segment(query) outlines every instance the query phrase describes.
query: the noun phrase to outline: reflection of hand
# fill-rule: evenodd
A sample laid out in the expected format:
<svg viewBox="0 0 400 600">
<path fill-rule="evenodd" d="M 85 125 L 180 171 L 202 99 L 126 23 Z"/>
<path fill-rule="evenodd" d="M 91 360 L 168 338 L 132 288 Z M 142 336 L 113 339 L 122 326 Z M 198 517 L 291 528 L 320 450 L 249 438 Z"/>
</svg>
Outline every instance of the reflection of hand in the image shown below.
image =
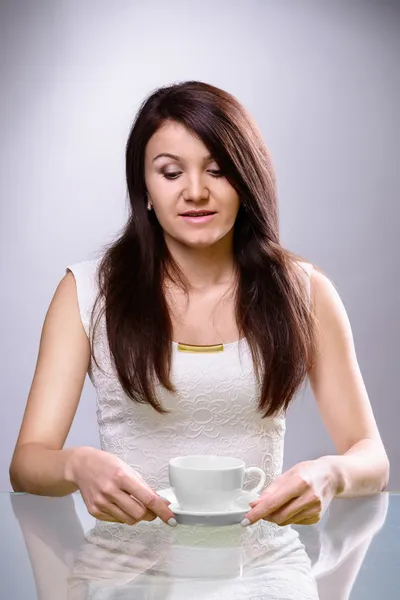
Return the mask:
<svg viewBox="0 0 400 600">
<path fill-rule="evenodd" d="M 245 515 L 242 525 L 246 526 L 254 523 L 261 519 L 283 526 L 290 524 L 308 525 L 318 523 L 335 494 L 335 487 L 333 473 L 329 463 L 321 459 L 303 462 L 296 465 L 276 479 L 261 495 L 259 499 L 251 503 L 252 510 Z"/>
<path fill-rule="evenodd" d="M 124 523 L 131 525 L 143 520 L 152 521 L 158 516 L 165 522 L 171 525 L 177 524 L 172 513 L 168 506 L 169 502 L 158 496 L 146 483 L 141 476 L 119 458 L 109 453 L 90 447 L 76 448 L 76 453 L 71 456 L 68 477 L 80 490 L 89 513 L 99 520 Z"/>
<path fill-rule="evenodd" d="M 96 581 L 98 585 L 117 587 L 135 579 L 153 567 L 160 559 L 160 554 L 155 552 L 149 552 L 141 536 L 138 542 L 131 541 L 127 549 L 123 547 L 123 538 L 119 547 L 109 548 L 97 544 L 104 540 L 92 536 L 94 543 L 86 542 L 83 546 L 68 579 L 68 588 L 71 594 L 73 589 L 83 587 L 83 581 Z"/>
<path fill-rule="evenodd" d="M 338 498 L 334 500 L 330 506 L 321 528 L 321 538 L 322 552 L 325 557 L 325 567 L 329 555 L 330 565 L 341 562 L 359 546 L 370 542 L 372 538 L 383 525 L 385 521 L 388 509 L 389 496 L 386 492 L 369 496 L 347 499 Z"/>
<path fill-rule="evenodd" d="M 320 599 L 331 598 L 338 600 L 348 600 L 351 596 L 351 591 L 373 537 L 385 522 L 388 508 L 389 495 L 384 493 L 351 499 L 337 498 L 332 502 L 322 523 L 318 526 L 297 529 L 301 541 L 310 557 L 310 542 L 312 555 L 314 539 L 310 539 L 311 532 L 318 536 L 318 555 L 317 560 L 312 561 L 313 565 L 312 571 L 318 582 L 319 594 Z"/>
<path fill-rule="evenodd" d="M 73 495 L 59 497 L 55 502 L 54 498 L 32 495 L 10 494 L 10 500 L 14 514 L 18 521 L 27 547 L 32 566 L 35 570 L 35 582 L 43 576 L 44 580 L 46 571 L 43 564 L 43 557 L 46 547 L 51 555 L 55 555 L 58 559 L 59 564 L 72 565 L 75 555 L 84 542 L 84 532 L 75 507 Z"/>
</svg>

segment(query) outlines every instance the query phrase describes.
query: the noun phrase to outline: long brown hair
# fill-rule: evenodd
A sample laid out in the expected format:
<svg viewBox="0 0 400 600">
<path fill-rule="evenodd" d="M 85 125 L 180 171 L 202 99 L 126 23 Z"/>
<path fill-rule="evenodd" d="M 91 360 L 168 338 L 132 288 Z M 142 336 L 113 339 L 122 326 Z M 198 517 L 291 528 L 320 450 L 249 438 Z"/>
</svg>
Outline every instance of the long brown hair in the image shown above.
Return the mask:
<svg viewBox="0 0 400 600">
<path fill-rule="evenodd" d="M 260 385 L 259 408 L 265 418 L 286 409 L 312 365 L 315 351 L 314 319 L 304 281 L 296 261 L 300 258 L 282 247 L 279 238 L 277 197 L 274 173 L 269 154 L 256 124 L 243 106 L 229 93 L 203 82 L 188 81 L 157 89 L 143 102 L 132 126 L 126 147 L 126 176 L 130 207 L 129 219 L 118 239 L 109 246 L 100 262 L 98 274 L 99 293 L 95 305 L 102 300 L 102 309 L 95 323 L 93 310 L 91 344 L 94 361 L 94 334 L 100 318 L 105 314 L 109 349 L 122 388 L 133 401 L 150 404 L 160 413 L 167 412 L 157 399 L 154 386 L 156 379 L 169 391 L 176 392 L 170 380 L 172 349 L 172 325 L 163 289 L 165 278 L 171 278 L 185 287 L 185 281 L 166 246 L 162 229 L 155 215 L 147 210 L 144 159 L 146 145 L 154 133 L 168 120 L 181 124 L 200 138 L 218 163 L 222 172 L 240 196 L 240 206 L 234 228 L 234 257 L 238 274 L 236 297 L 236 320 L 239 331 L 249 344 Z"/>
</svg>

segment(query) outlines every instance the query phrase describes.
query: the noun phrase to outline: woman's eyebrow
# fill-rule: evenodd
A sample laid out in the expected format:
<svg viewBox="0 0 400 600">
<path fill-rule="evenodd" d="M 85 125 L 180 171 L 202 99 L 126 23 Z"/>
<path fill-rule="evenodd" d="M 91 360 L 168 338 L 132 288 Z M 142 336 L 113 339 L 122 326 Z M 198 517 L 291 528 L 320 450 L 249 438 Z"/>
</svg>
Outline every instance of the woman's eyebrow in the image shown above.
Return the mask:
<svg viewBox="0 0 400 600">
<path fill-rule="evenodd" d="M 154 158 L 153 158 L 152 162 L 156 161 L 158 158 L 162 157 L 166 157 L 171 158 L 177 161 L 186 162 L 183 158 L 173 154 L 169 153 L 160 153 Z M 206 162 L 210 160 L 213 160 L 214 157 L 211 155 L 207 155 L 209 156 L 204 157 L 203 162 Z"/>
</svg>

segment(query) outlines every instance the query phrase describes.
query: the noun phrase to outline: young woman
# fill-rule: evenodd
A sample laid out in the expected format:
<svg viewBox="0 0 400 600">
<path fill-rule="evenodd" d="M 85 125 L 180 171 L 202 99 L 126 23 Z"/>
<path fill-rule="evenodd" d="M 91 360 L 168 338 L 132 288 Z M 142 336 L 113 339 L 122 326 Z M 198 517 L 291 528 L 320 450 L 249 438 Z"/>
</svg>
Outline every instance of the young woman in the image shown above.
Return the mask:
<svg viewBox="0 0 400 600">
<path fill-rule="evenodd" d="M 45 319 L 36 370 L 9 473 L 14 489 L 42 495 L 64 495 L 80 489 L 89 512 L 100 520 L 132 524 L 158 517 L 173 526 L 177 524 L 167 503 L 155 491 L 168 486 L 168 459 L 187 454 L 217 454 L 241 457 L 246 464 L 260 466 L 267 473 L 267 484 L 258 501 L 253 503 L 241 525 L 247 526 L 263 519 L 279 525 L 316 523 L 334 497 L 378 493 L 387 485 L 389 466 L 357 362 L 350 325 L 342 303 L 333 285 L 320 271 L 282 247 L 279 237 L 275 180 L 270 158 L 255 122 L 233 96 L 211 85 L 192 81 L 159 89 L 142 104 L 131 131 L 126 148 L 126 171 L 131 213 L 122 235 L 97 260 L 71 265 L 57 288 Z M 324 422 L 339 454 L 301 463 L 281 474 L 286 410 L 307 375 Z M 78 404 L 87 371 L 97 391 L 101 450 L 90 447 L 63 448 Z"/>
</svg>

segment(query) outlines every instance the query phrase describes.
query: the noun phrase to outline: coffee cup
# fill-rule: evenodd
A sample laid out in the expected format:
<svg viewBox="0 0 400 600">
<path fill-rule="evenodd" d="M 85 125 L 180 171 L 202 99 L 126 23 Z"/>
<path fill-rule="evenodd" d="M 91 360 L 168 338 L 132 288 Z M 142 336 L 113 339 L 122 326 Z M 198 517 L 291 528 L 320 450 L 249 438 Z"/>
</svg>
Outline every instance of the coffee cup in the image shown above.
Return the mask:
<svg viewBox="0 0 400 600">
<path fill-rule="evenodd" d="M 174 458 L 169 461 L 169 475 L 170 485 L 174 492 L 181 509 L 194 512 L 221 512 L 232 509 L 243 494 L 254 497 L 263 487 L 267 477 L 261 468 L 255 467 L 247 467 L 242 460 L 234 457 L 209 455 L 190 455 Z M 256 473 L 261 477 L 258 485 L 250 490 L 243 490 L 245 476 L 251 473 Z"/>
</svg>

